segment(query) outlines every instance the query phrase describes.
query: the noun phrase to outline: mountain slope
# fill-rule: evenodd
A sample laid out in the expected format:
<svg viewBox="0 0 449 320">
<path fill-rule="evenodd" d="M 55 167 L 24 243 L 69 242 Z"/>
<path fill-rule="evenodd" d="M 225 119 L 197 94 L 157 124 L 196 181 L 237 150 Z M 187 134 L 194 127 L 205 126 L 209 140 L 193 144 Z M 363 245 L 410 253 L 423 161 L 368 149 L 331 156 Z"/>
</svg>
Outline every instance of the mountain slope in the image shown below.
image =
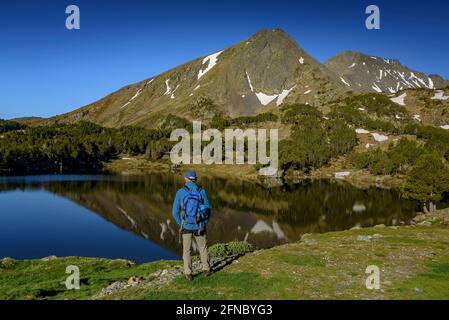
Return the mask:
<svg viewBox="0 0 449 320">
<path fill-rule="evenodd" d="M 406 89 L 416 89 L 420 88 L 431 89 L 437 89 L 449 86 L 449 82 L 438 75 L 432 75 L 428 76 L 420 72 L 412 70 L 402 65 L 399 60 L 395 60 L 372 56 L 368 56 L 358 52 L 346 51 L 331 58 L 325 64 L 329 69 L 337 75 L 347 88 L 355 92 L 383 92 L 391 94 Z"/>
<path fill-rule="evenodd" d="M 261 113 L 275 108 L 284 102 L 295 102 L 315 104 L 321 104 L 333 99 L 345 90 L 344 85 L 340 83 L 333 73 L 305 52 L 282 30 L 261 30 L 253 36 L 229 48 L 192 61 L 157 76 L 123 88 L 90 105 L 66 114 L 49 119 L 45 122 L 63 121 L 68 123 L 83 120 L 88 120 L 107 126 L 139 125 L 147 127 L 154 127 L 161 118 L 170 113 L 191 118 L 191 106 L 199 98 L 204 96 L 212 99 L 224 113 L 233 117 Z"/>
<path fill-rule="evenodd" d="M 357 93 L 380 92 L 391 94 L 408 89 L 437 89 L 449 86 L 449 81 L 437 75 L 426 75 L 403 66 L 399 61 L 365 55 L 361 53 L 348 51 L 335 56 L 323 64 L 314 59 L 283 31 L 279 29 L 263 30 L 231 47 L 191 61 L 159 75 L 125 87 L 109 95 L 98 101 L 72 112 L 38 122 L 44 124 L 59 122 L 73 123 L 84 119 L 107 127 L 118 127 L 126 125 L 136 125 L 151 128 L 161 126 L 166 116 L 170 114 L 190 119 L 211 117 L 218 112 L 233 117 L 252 115 L 275 110 L 283 103 L 298 103 L 314 105 L 320 107 L 350 91 Z M 218 108 L 211 111 L 197 110 L 196 105 L 204 97 L 210 98 Z"/>
</svg>

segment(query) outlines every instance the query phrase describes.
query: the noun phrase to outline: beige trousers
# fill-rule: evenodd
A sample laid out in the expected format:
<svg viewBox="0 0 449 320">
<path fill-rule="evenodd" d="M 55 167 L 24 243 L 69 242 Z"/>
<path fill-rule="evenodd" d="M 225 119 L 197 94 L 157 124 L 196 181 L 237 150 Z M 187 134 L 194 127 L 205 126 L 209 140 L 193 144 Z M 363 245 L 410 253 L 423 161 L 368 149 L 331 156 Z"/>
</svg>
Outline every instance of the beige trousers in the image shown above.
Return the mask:
<svg viewBox="0 0 449 320">
<path fill-rule="evenodd" d="M 207 247 L 207 240 L 206 235 L 202 236 L 195 236 L 191 233 L 182 234 L 183 244 L 183 252 L 184 272 L 187 276 L 192 274 L 191 252 L 192 242 L 192 238 L 195 237 L 195 241 L 197 245 L 200 255 L 202 266 L 203 271 L 210 271 L 208 252 Z"/>
</svg>

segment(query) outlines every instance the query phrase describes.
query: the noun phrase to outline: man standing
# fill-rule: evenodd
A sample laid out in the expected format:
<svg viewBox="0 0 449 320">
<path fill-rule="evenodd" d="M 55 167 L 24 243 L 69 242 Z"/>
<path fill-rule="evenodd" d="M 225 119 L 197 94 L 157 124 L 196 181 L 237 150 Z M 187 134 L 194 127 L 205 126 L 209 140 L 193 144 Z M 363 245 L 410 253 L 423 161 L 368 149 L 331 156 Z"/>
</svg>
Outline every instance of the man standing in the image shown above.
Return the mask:
<svg viewBox="0 0 449 320">
<path fill-rule="evenodd" d="M 192 238 L 194 237 L 199 251 L 203 270 L 206 276 L 210 275 L 210 268 L 208 254 L 206 232 L 206 228 L 211 210 L 206 191 L 197 185 L 197 176 L 195 171 L 189 171 L 184 174 L 185 184 L 177 193 L 173 205 L 172 214 L 177 223 L 180 227 L 180 231 L 182 235 L 183 251 L 184 273 L 188 280 L 193 280 L 192 272 L 191 255 Z"/>
</svg>

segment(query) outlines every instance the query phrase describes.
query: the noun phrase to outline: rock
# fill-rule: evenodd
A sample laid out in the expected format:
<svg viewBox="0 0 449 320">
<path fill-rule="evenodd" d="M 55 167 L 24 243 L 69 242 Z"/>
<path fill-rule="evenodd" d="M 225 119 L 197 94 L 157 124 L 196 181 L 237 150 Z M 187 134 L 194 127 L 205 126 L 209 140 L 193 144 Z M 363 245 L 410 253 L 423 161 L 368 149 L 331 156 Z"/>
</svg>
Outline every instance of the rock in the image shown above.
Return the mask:
<svg viewBox="0 0 449 320">
<path fill-rule="evenodd" d="M 357 241 L 364 241 L 369 242 L 373 240 L 374 239 L 370 236 L 364 236 L 360 235 L 357 237 Z"/>
<path fill-rule="evenodd" d="M 335 178 L 335 179 L 339 180 L 343 180 L 347 177 L 350 176 L 351 173 L 349 172 L 338 172 L 334 174 Z"/>
<path fill-rule="evenodd" d="M 49 256 L 48 256 L 41 259 L 43 261 L 48 261 L 57 259 L 57 256 L 53 255 Z"/>
<path fill-rule="evenodd" d="M 361 230 L 362 228 L 361 227 L 357 225 L 358 226 L 355 226 L 349 230 Z"/>
<path fill-rule="evenodd" d="M 137 277 L 133 276 L 129 278 L 127 282 L 128 285 L 133 286 L 137 285 L 138 284 L 140 279 Z"/>
<path fill-rule="evenodd" d="M 313 239 L 307 239 L 309 238 L 305 239 L 302 241 L 303 243 L 308 245 L 312 245 L 317 243 L 317 241 Z"/>
<path fill-rule="evenodd" d="M 416 288 L 415 286 L 414 291 L 419 293 L 423 291 L 422 290 L 418 288 Z"/>
<path fill-rule="evenodd" d="M 145 278 L 132 276 L 127 282 L 115 282 L 107 287 L 102 289 L 100 293 L 92 297 L 92 299 L 102 299 L 112 294 L 138 285 L 143 288 L 150 287 L 159 288 L 173 281 L 177 277 L 183 274 L 183 266 L 177 266 L 175 267 L 161 270 L 153 273 L 150 281 L 145 281 Z M 223 258 L 211 257 L 210 260 L 210 264 L 214 270 L 218 270 L 234 262 L 238 264 L 237 256 L 232 256 Z M 202 272 L 202 265 L 200 261 L 196 261 L 192 263 L 192 269 L 193 273 L 197 273 Z"/>
<path fill-rule="evenodd" d="M 432 226 L 432 223 L 428 221 L 424 221 L 417 224 L 417 225 L 421 226 L 430 227 Z"/>
<path fill-rule="evenodd" d="M 269 167 L 266 167 L 259 169 L 259 175 L 271 177 L 278 177 L 278 170 L 277 168 Z"/>
<path fill-rule="evenodd" d="M 169 270 L 166 269 L 162 270 L 162 271 L 160 275 L 160 277 L 163 277 L 168 275 L 169 274 Z"/>
<path fill-rule="evenodd" d="M 300 239 L 300 241 L 304 241 L 307 237 L 311 236 L 311 234 L 307 233 L 305 234 L 303 234 Z"/>
<path fill-rule="evenodd" d="M 113 283 L 107 287 L 102 289 L 100 293 L 92 297 L 93 299 L 97 299 L 102 298 L 106 296 L 129 287 L 130 286 L 123 282 L 115 282 Z"/>
<path fill-rule="evenodd" d="M 16 261 L 10 257 L 5 257 L 0 260 L 2 262 Z"/>
<path fill-rule="evenodd" d="M 371 236 L 370 235 L 366 236 L 360 235 L 357 237 L 357 241 L 364 241 L 369 242 L 377 240 L 381 238 L 383 236 L 379 234 L 375 234 Z"/>
<path fill-rule="evenodd" d="M 6 257 L 0 260 L 0 268 L 6 269 L 11 268 L 15 266 L 16 262 L 15 260 L 9 257 Z"/>
<path fill-rule="evenodd" d="M 374 228 L 385 228 L 386 227 L 385 224 L 381 224 L 374 226 Z"/>
<path fill-rule="evenodd" d="M 131 267 L 129 266 L 134 266 L 135 264 L 135 262 L 125 259 L 115 259 L 114 261 L 121 263 L 123 263 L 125 265 Z"/>
</svg>

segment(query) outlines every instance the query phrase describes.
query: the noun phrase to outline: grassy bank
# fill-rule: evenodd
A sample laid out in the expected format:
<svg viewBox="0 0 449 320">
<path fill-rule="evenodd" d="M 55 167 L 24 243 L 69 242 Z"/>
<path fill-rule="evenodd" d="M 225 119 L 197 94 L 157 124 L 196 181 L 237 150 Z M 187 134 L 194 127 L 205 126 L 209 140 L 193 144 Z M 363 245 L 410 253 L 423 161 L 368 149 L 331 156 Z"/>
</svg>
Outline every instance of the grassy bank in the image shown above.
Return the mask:
<svg viewBox="0 0 449 320">
<path fill-rule="evenodd" d="M 87 299 L 98 293 L 101 289 L 116 281 L 126 281 L 132 276 L 146 278 L 135 285 L 112 293 L 102 298 L 111 299 L 449 299 L 449 210 L 443 210 L 430 215 L 416 217 L 416 225 L 403 227 L 378 227 L 304 236 L 302 241 L 244 255 L 210 277 L 199 275 L 190 283 L 180 275 L 165 284 L 150 287 L 144 284 L 156 276 L 158 270 L 180 266 L 178 261 L 165 261 L 136 265 L 124 260 L 91 259 L 83 258 L 61 258 L 46 260 L 14 261 L 3 260 L 0 270 L 0 299 Z M 65 269 L 68 264 L 78 265 L 81 271 L 81 290 L 67 291 L 61 283 L 66 279 Z M 380 290 L 368 290 L 364 284 L 367 278 L 366 267 L 376 265 L 380 270 Z"/>
</svg>

